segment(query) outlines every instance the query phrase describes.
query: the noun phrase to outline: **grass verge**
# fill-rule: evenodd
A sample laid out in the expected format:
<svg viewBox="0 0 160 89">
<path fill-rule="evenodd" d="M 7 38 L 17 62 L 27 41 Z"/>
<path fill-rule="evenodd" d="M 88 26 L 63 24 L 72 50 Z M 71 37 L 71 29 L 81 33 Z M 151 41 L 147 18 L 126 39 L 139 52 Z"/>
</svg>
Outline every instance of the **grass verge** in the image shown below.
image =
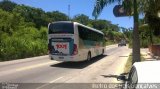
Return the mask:
<svg viewBox="0 0 160 89">
<path fill-rule="evenodd" d="M 115 42 L 111 41 L 107 41 L 105 44 L 106 46 L 115 44 Z"/>
<path fill-rule="evenodd" d="M 132 66 L 132 55 L 130 54 L 128 58 L 127 62 L 124 69 L 124 73 L 128 73 L 130 70 Z M 145 61 L 145 59 L 142 55 L 141 57 L 141 61 Z"/>
<path fill-rule="evenodd" d="M 127 62 L 124 69 L 124 73 L 128 73 L 130 70 L 132 66 L 132 55 L 129 55 Z"/>
</svg>

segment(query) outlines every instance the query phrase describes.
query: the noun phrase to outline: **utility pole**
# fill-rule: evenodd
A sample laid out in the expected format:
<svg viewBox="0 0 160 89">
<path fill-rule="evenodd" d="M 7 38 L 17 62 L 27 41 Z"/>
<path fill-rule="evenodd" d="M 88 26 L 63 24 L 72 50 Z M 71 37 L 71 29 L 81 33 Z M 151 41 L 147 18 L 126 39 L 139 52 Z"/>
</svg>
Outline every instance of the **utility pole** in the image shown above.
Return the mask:
<svg viewBox="0 0 160 89">
<path fill-rule="evenodd" d="M 68 20 L 70 20 L 70 3 L 68 6 Z"/>
</svg>

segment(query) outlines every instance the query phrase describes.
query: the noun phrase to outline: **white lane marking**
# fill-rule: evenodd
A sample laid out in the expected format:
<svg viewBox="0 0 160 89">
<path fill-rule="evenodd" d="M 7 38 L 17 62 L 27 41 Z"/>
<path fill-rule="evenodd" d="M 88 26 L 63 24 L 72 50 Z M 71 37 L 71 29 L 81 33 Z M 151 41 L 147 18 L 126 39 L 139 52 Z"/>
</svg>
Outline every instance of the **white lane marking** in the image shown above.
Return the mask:
<svg viewBox="0 0 160 89">
<path fill-rule="evenodd" d="M 24 67 L 15 69 L 7 70 L 8 71 L 4 70 L 6 71 L 1 71 L 0 76 L 1 76 L 14 73 L 22 71 L 31 69 L 36 68 L 43 66 L 52 64 L 56 64 L 60 62 L 54 61 L 50 61 L 52 62 L 42 63 L 36 65 L 30 66 L 28 66 Z"/>
<path fill-rule="evenodd" d="M 53 83 L 63 78 L 63 77 L 64 76 L 60 77 L 51 81 L 48 83 L 41 86 L 35 89 L 40 89 L 51 84 L 52 83 Z"/>
<path fill-rule="evenodd" d="M 49 83 L 53 83 L 57 81 L 58 80 L 62 79 L 64 77 L 60 77 L 56 79 L 49 82 Z"/>
<path fill-rule="evenodd" d="M 44 63 L 43 63 L 31 66 L 29 66 L 21 68 L 16 69 L 16 71 L 21 71 L 31 69 L 43 66 L 51 64 L 53 64 L 53 61 L 50 62 Z"/>
</svg>

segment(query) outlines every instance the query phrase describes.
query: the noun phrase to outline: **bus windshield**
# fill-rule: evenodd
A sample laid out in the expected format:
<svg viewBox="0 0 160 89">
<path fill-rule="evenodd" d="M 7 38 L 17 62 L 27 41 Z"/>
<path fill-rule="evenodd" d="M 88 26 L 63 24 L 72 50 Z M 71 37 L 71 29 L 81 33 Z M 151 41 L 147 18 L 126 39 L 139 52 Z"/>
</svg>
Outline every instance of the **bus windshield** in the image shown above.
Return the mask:
<svg viewBox="0 0 160 89">
<path fill-rule="evenodd" d="M 62 33 L 74 34 L 74 32 L 73 23 L 52 23 L 51 25 L 50 23 L 49 30 L 49 34 L 53 34 Z"/>
</svg>

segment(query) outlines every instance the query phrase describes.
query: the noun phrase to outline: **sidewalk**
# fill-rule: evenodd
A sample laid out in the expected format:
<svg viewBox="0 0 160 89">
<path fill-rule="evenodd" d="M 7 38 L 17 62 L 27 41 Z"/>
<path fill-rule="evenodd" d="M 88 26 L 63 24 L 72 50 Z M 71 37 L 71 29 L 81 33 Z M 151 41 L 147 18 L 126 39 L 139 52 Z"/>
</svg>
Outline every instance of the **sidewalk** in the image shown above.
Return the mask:
<svg viewBox="0 0 160 89">
<path fill-rule="evenodd" d="M 151 61 L 156 60 L 156 57 L 155 57 L 150 53 L 148 48 L 143 48 L 139 51 L 141 51 L 141 55 L 147 60 L 145 61 Z"/>
</svg>

